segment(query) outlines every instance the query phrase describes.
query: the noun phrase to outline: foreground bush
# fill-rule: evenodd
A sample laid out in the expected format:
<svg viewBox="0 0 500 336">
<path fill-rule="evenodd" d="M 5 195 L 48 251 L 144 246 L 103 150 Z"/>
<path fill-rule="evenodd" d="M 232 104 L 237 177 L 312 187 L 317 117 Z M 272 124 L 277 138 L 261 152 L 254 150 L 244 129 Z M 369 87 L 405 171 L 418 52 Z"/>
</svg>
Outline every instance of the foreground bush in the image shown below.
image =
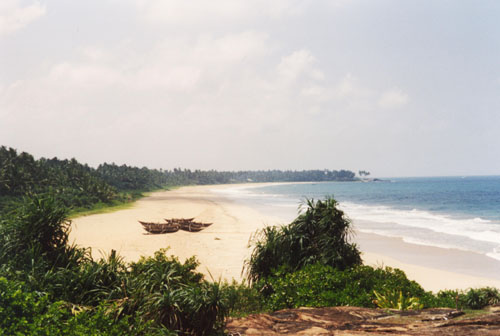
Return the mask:
<svg viewBox="0 0 500 336">
<path fill-rule="evenodd" d="M 355 244 L 349 242 L 352 231 L 350 222 L 342 211 L 337 208 L 337 201 L 330 197 L 322 201 L 306 200 L 306 210 L 301 214 L 289 225 L 280 227 L 268 227 L 257 233 L 252 242 L 254 248 L 250 258 L 246 264 L 247 275 L 250 281 L 254 282 L 269 276 L 279 268 L 292 272 L 298 270 L 307 265 L 321 263 L 341 270 L 362 264 L 361 263 L 360 253 Z"/>
<path fill-rule="evenodd" d="M 109 307 L 101 306 L 93 308 L 76 306 L 62 301 L 51 303 L 47 295 L 35 292 L 29 292 L 20 284 L 0 276 L 0 335 L 121 335 L 131 334 L 138 335 L 165 335 L 167 331 L 156 328 L 147 323 L 137 326 L 128 318 L 116 320 L 109 313 Z"/>
<path fill-rule="evenodd" d="M 59 312 L 54 321 L 65 325 L 82 322 L 86 327 L 97 321 L 122 323 L 135 334 L 147 327 L 156 328 L 163 333 L 170 330 L 196 335 L 207 335 L 220 328 L 228 312 L 227 299 L 220 284 L 205 281 L 202 274 L 195 271 L 198 264 L 193 257 L 184 263 L 166 255 L 166 250 L 158 251 L 153 257 L 141 258 L 138 262 L 127 264 L 113 251 L 108 257 L 97 261 L 92 260 L 89 251 L 68 245 L 69 223 L 66 219 L 66 211 L 52 198 L 36 197 L 28 200 L 14 212 L 0 218 L 0 275 L 5 277 L 28 293 L 40 293 L 39 298 L 21 297 L 28 300 L 25 309 L 20 309 L 18 304 L 9 299 L 0 306 L 1 311 L 27 312 L 23 316 L 36 318 L 26 322 L 31 328 L 49 312 Z M 84 307 L 75 317 L 54 306 L 57 302 L 64 302 L 71 306 Z M 98 330 L 106 330 L 96 325 L 96 330 L 92 334 L 107 334 Z"/>
<path fill-rule="evenodd" d="M 222 327 L 224 319 L 227 314 L 227 309 L 221 287 L 218 283 L 211 283 L 204 280 L 202 274 L 194 271 L 198 264 L 194 258 L 189 259 L 183 264 L 174 257 L 168 257 L 165 249 L 155 253 L 154 257 L 142 258 L 137 262 L 130 264 L 130 273 L 123 287 L 127 295 L 127 301 L 122 305 L 127 313 L 136 313 L 145 320 L 152 320 L 161 325 L 171 329 L 198 335 L 208 335 L 215 329 Z"/>
<path fill-rule="evenodd" d="M 275 272 L 272 276 L 256 284 L 267 295 L 266 302 L 270 309 L 275 310 L 286 308 L 294 308 L 304 306 L 316 307 L 323 306 L 351 306 L 376 307 L 374 290 L 379 291 L 400 291 L 407 297 L 422 297 L 428 295 L 417 282 L 408 280 L 403 272 L 397 269 L 385 268 L 373 268 L 369 266 L 360 266 L 342 271 L 326 265 L 315 264 L 306 266 L 298 271 L 290 273 Z"/>
<path fill-rule="evenodd" d="M 222 285 L 222 289 L 229 315 L 233 317 L 239 317 L 262 312 L 267 310 L 264 302 L 264 298 L 261 293 L 257 289 L 256 287 L 251 287 L 243 283 L 237 283 L 234 279 L 232 283 L 225 283 Z"/>
<path fill-rule="evenodd" d="M 440 291 L 434 296 L 433 296 L 429 302 L 429 306 L 440 307 L 440 306 L 447 307 L 453 307 L 459 309 L 481 309 L 490 305 L 496 305 L 500 303 L 500 292 L 497 288 L 486 287 L 484 288 L 472 288 L 465 290 L 448 290 Z"/>
</svg>

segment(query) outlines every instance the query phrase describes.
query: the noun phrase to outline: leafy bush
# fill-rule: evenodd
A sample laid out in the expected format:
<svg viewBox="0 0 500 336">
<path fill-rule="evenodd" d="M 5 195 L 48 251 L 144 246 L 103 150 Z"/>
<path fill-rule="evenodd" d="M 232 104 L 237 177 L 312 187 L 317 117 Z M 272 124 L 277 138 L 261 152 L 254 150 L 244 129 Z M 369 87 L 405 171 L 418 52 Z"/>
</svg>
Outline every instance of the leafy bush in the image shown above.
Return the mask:
<svg viewBox="0 0 500 336">
<path fill-rule="evenodd" d="M 245 316 L 249 314 L 259 313 L 265 310 L 264 303 L 264 299 L 260 292 L 256 288 L 248 286 L 244 283 L 237 283 L 234 279 L 232 283 L 224 283 L 222 287 L 224 299 L 226 303 L 229 315 L 231 316 L 238 317 Z"/>
<path fill-rule="evenodd" d="M 469 289 L 465 294 L 463 298 L 466 307 L 473 309 L 480 309 L 488 305 L 498 304 L 500 301 L 500 294 L 498 290 L 499 289 L 487 287 L 486 288 L 474 289 Z"/>
<path fill-rule="evenodd" d="M 129 317 L 117 321 L 110 316 L 108 307 L 102 305 L 83 309 L 68 303 L 60 302 L 51 303 L 47 295 L 39 293 L 26 291 L 22 284 L 10 281 L 0 276 L 0 335 L 117 335 L 130 334 L 139 335 L 143 334 L 154 335 L 165 334 L 165 330 L 155 328 L 148 322 L 135 327 Z"/>
<path fill-rule="evenodd" d="M 481 309 L 489 305 L 500 304 L 500 292 L 497 288 L 486 287 L 484 288 L 470 288 L 466 290 L 448 290 L 440 291 L 435 295 L 426 298 L 425 305 L 429 307 L 447 307 L 459 309 Z"/>
<path fill-rule="evenodd" d="M 342 271 L 326 265 L 317 264 L 306 266 L 300 270 L 292 273 L 277 271 L 270 277 L 256 283 L 256 287 L 265 293 L 267 306 L 272 310 L 305 306 L 353 306 L 376 307 L 374 301 L 376 297 L 373 292 L 374 290 L 381 291 L 401 292 L 406 297 L 424 297 L 431 294 L 425 292 L 418 283 L 408 280 L 402 270 L 387 268 L 373 268 L 369 266 L 360 266 Z"/>
<path fill-rule="evenodd" d="M 403 295 L 402 291 L 396 292 L 392 291 L 385 291 L 380 293 L 375 290 L 373 292 L 376 298 L 373 302 L 380 308 L 384 308 L 402 310 L 421 310 L 424 306 L 420 302 L 419 298 L 415 297 L 408 297 Z"/>
<path fill-rule="evenodd" d="M 224 319 L 227 314 L 227 310 L 221 287 L 218 283 L 210 283 L 204 280 L 202 274 L 194 271 L 199 264 L 193 257 L 181 264 L 176 257 L 167 257 L 165 248 L 155 253 L 154 257 L 143 257 L 137 262 L 130 264 L 130 273 L 123 285 L 124 292 L 126 299 L 122 307 L 124 312 L 131 314 L 135 313 L 147 320 L 153 320 L 157 323 L 169 329 L 200 335 L 207 335 L 215 329 L 222 327 Z"/>
<path fill-rule="evenodd" d="M 360 253 L 355 244 L 349 243 L 351 232 L 350 222 L 341 210 L 337 209 L 337 201 L 332 198 L 327 198 L 323 201 L 306 200 L 306 210 L 301 214 L 289 225 L 280 227 L 268 227 L 258 232 L 252 241 L 254 248 L 250 258 L 246 263 L 246 269 L 249 280 L 254 282 L 267 277 L 271 275 L 273 271 L 279 268 L 293 272 L 307 265 L 320 263 L 334 267 L 341 270 L 361 264 Z"/>
</svg>

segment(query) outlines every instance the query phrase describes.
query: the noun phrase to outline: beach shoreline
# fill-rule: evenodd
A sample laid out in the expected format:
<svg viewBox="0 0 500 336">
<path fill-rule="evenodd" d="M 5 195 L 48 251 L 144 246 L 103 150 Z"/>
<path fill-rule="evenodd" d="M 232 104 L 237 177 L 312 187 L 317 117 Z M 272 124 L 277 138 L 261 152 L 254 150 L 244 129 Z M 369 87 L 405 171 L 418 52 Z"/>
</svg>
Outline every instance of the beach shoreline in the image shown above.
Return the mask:
<svg viewBox="0 0 500 336">
<path fill-rule="evenodd" d="M 115 212 L 99 214 L 74 218 L 69 240 L 83 247 L 91 247 L 93 257 L 98 258 L 108 254 L 114 249 L 127 261 L 136 261 L 142 256 L 151 256 L 161 248 L 169 248 L 168 253 L 176 256 L 182 261 L 194 255 L 200 263 L 198 270 L 210 278 L 241 281 L 244 261 L 249 257 L 251 252 L 248 246 L 249 239 L 258 230 L 268 225 L 277 225 L 284 224 L 283 218 L 264 213 L 253 207 L 233 199 L 226 193 L 220 193 L 221 189 L 238 188 L 271 185 L 273 184 L 259 184 L 194 186 L 184 187 L 169 191 L 156 192 L 135 202 L 133 207 Z M 363 253 L 362 258 L 367 265 L 378 266 L 388 266 L 402 269 L 411 280 L 416 280 L 427 290 L 437 291 L 441 289 L 449 289 L 491 286 L 500 288 L 500 262 L 476 253 L 407 243 L 399 239 L 369 233 L 357 232 L 354 239 Z M 146 233 L 137 220 L 159 222 L 164 218 L 193 217 L 200 221 L 215 223 L 197 234 L 181 231 L 171 234 L 154 235 Z"/>
<path fill-rule="evenodd" d="M 388 237 L 370 233 L 366 233 L 357 231 L 354 240 L 362 252 L 362 259 L 364 264 L 376 267 L 385 266 L 402 269 L 409 279 L 417 281 L 423 288 L 434 292 L 447 289 L 461 289 L 485 287 L 493 287 L 500 288 L 500 261 L 478 253 L 466 251 L 414 244 L 405 242 L 400 238 Z"/>
</svg>

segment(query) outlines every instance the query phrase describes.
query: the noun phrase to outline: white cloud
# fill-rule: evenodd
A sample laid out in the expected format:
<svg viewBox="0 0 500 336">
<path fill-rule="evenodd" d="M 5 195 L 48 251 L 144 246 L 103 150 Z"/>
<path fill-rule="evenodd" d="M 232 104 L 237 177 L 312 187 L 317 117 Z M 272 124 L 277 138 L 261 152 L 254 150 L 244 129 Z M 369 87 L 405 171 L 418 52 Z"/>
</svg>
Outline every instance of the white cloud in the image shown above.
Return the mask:
<svg viewBox="0 0 500 336">
<path fill-rule="evenodd" d="M 346 97 L 352 94 L 356 91 L 355 84 L 355 79 L 350 72 L 349 74 L 348 72 L 337 87 L 337 94 L 341 97 Z"/>
<path fill-rule="evenodd" d="M 382 93 L 378 102 L 379 106 L 383 108 L 388 108 L 388 109 L 401 107 L 407 104 L 409 100 L 409 96 L 405 92 L 398 88 L 393 88 Z"/>
<path fill-rule="evenodd" d="M 187 25 L 209 23 L 220 23 L 248 21 L 257 17 L 277 18 L 299 14 L 309 1 L 291 0 L 275 0 L 271 1 L 261 0 L 255 0 L 251 1 L 243 0 L 211 0 L 213 1 L 199 0 L 182 1 L 174 0 L 137 0 L 136 2 L 142 17 L 146 22 L 179 25 Z"/>
<path fill-rule="evenodd" d="M 319 69 L 314 67 L 316 60 L 309 50 L 302 49 L 294 52 L 293 53 L 282 58 L 281 62 L 278 66 L 278 72 L 285 78 L 290 81 L 294 81 L 300 77 L 303 76 L 317 80 L 320 80 L 324 78 L 323 74 Z"/>
<path fill-rule="evenodd" d="M 23 28 L 46 13 L 46 9 L 38 1 L 26 6 L 21 5 L 19 0 L 2 0 L 0 3 L 0 35 L 6 35 Z"/>
<path fill-rule="evenodd" d="M 88 45 L 77 48 L 78 54 L 67 60 L 50 66 L 42 75 L 19 81 L 14 85 L 6 85 L 0 93 L 0 109 L 3 123 L 10 126 L 3 134 L 4 138 L 15 137 L 14 130 L 24 130 L 39 140 L 39 146 L 47 148 L 68 146 L 67 152 L 73 153 L 79 145 L 82 152 L 92 152 L 94 144 L 102 144 L 111 151 L 122 146 L 129 147 L 130 151 L 102 152 L 99 156 L 92 156 L 95 163 L 107 160 L 166 167 L 173 163 L 166 159 L 148 157 L 143 148 L 150 148 L 147 152 L 168 153 L 184 166 L 192 166 L 201 161 L 207 166 L 218 166 L 217 155 L 240 157 L 241 148 L 260 148 L 262 152 L 273 151 L 280 152 L 283 146 L 302 146 L 303 139 L 296 134 L 312 139 L 320 137 L 328 138 L 360 125 L 359 117 L 377 106 L 380 92 L 366 87 L 361 80 L 349 73 L 337 78 L 329 78 L 313 51 L 300 46 L 286 51 L 271 35 L 253 30 L 223 33 L 211 31 L 167 36 L 150 44 L 137 43 L 133 39 L 120 42 L 114 45 Z M 133 134 L 147 134 L 147 137 L 134 137 Z M 131 159 L 130 150 L 137 154 Z"/>
</svg>

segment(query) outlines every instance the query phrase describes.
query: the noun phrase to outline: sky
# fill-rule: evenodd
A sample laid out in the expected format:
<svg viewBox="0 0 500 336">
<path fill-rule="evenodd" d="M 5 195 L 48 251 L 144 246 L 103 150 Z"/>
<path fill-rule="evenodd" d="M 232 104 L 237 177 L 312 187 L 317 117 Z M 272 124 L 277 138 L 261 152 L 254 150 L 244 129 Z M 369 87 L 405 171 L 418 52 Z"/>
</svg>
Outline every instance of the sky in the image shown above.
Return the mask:
<svg viewBox="0 0 500 336">
<path fill-rule="evenodd" d="M 74 158 L 93 167 L 104 162 L 167 169 L 178 167 L 194 169 L 239 170 L 274 169 L 334 169 L 367 170 L 376 176 L 500 175 L 500 1 L 462 0 L 272 0 L 102 0 L 64 1 L 0 0 L 0 144 L 41 157 Z"/>
</svg>

